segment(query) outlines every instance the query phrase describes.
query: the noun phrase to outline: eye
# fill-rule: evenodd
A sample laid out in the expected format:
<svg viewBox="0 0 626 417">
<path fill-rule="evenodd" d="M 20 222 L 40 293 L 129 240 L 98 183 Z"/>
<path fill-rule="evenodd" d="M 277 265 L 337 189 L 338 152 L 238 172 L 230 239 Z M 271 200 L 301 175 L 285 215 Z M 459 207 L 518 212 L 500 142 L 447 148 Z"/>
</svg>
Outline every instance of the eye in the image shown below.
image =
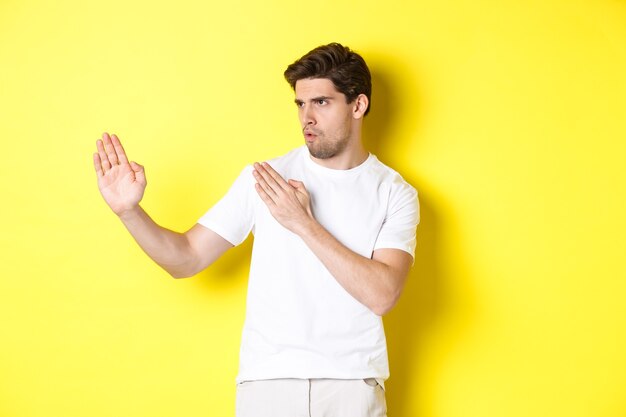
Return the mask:
<svg viewBox="0 0 626 417">
<path fill-rule="evenodd" d="M 303 107 L 304 103 L 305 102 L 298 101 L 295 103 L 298 108 L 299 108 Z"/>
<path fill-rule="evenodd" d="M 327 104 L 327 100 L 325 99 L 321 99 L 317 100 L 317 102 L 319 105 L 323 105 Z"/>
</svg>

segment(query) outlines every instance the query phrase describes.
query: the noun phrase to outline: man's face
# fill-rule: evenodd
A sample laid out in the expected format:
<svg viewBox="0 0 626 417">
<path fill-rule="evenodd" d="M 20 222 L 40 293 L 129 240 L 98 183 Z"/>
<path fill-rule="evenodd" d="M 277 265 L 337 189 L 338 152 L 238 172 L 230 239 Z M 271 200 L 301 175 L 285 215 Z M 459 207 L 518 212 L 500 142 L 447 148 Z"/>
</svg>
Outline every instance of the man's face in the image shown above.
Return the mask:
<svg viewBox="0 0 626 417">
<path fill-rule="evenodd" d="M 352 114 L 354 103 L 347 104 L 345 95 L 336 90 L 333 84 L 329 79 L 319 78 L 297 80 L 295 87 L 295 101 L 298 107 L 298 113 L 306 144 L 312 156 L 319 159 L 328 159 L 342 153 L 350 142 L 352 134 Z"/>
</svg>

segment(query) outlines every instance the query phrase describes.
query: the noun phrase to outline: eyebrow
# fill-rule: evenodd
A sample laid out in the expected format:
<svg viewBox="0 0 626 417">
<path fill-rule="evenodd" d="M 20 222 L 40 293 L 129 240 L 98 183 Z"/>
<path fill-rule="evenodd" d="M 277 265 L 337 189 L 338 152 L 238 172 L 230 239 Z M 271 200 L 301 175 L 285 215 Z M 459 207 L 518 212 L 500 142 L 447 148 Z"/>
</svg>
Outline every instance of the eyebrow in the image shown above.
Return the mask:
<svg viewBox="0 0 626 417">
<path fill-rule="evenodd" d="M 314 102 L 312 101 L 327 100 L 333 100 L 333 97 L 323 96 L 318 96 L 320 97 L 315 97 L 309 100 L 309 101 Z M 304 102 L 305 101 L 296 98 L 294 101 L 294 103 L 299 104 Z"/>
</svg>

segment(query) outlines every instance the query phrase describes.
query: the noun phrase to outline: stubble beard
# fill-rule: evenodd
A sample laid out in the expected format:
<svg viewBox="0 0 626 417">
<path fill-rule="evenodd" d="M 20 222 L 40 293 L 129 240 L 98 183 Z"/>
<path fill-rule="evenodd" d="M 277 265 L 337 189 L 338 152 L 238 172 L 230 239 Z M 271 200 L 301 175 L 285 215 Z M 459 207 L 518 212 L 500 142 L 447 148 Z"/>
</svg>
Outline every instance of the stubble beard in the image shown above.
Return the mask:
<svg viewBox="0 0 626 417">
<path fill-rule="evenodd" d="M 338 138 L 328 139 L 325 136 L 324 132 L 313 131 L 317 136 L 315 140 L 312 143 L 306 142 L 310 155 L 317 159 L 329 159 L 343 152 L 346 148 L 349 142 L 349 132 L 342 132 Z"/>
</svg>

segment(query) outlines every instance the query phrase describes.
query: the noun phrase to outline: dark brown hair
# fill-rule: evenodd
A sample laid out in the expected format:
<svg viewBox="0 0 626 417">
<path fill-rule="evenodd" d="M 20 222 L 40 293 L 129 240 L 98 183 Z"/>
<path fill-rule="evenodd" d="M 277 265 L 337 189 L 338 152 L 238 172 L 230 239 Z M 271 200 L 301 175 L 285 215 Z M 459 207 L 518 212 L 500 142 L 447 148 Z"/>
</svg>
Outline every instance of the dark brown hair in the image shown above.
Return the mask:
<svg viewBox="0 0 626 417">
<path fill-rule="evenodd" d="M 346 96 L 347 103 L 354 101 L 359 94 L 365 94 L 371 105 L 371 76 L 368 68 L 363 58 L 357 53 L 338 43 L 332 43 L 315 48 L 287 67 L 284 73 L 285 78 L 294 90 L 297 80 L 312 78 L 325 78 L 331 80 L 337 90 Z M 371 106 L 368 106 L 365 115 L 369 112 Z"/>
</svg>

